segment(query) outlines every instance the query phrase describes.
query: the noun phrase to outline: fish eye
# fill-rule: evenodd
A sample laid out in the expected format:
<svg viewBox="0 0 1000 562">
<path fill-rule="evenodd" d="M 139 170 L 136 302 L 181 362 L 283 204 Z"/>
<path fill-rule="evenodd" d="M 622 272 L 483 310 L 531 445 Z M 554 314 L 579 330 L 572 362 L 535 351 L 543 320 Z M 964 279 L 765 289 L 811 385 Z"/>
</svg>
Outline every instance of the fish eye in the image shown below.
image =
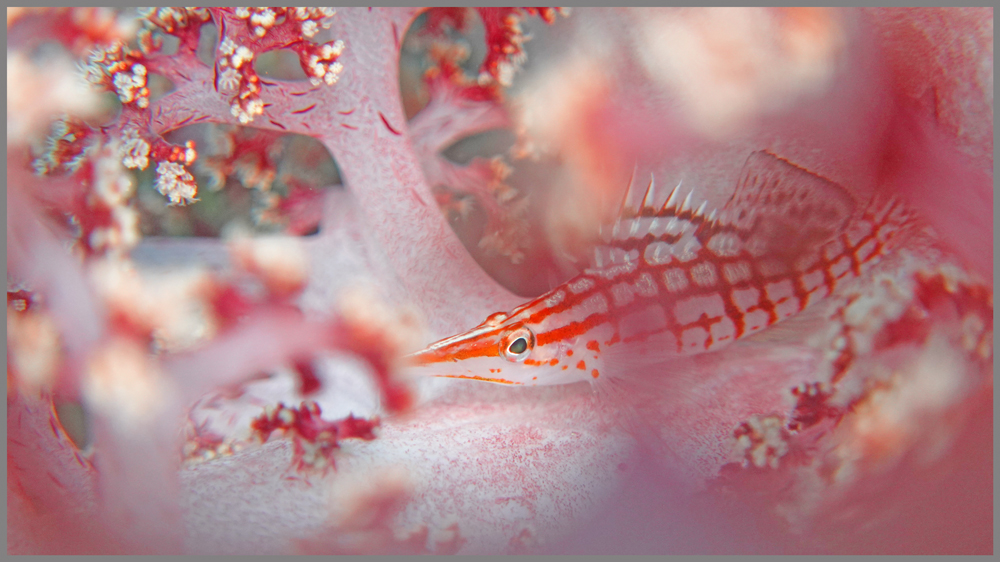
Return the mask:
<svg viewBox="0 0 1000 562">
<path fill-rule="evenodd" d="M 534 334 L 528 329 L 523 326 L 508 333 L 501 341 L 501 354 L 507 359 L 511 361 L 520 361 L 527 357 L 534 345 Z"/>
<path fill-rule="evenodd" d="M 508 352 L 515 354 L 519 354 L 524 352 L 527 348 L 527 342 L 524 337 L 520 337 L 513 342 L 508 346 Z"/>
</svg>

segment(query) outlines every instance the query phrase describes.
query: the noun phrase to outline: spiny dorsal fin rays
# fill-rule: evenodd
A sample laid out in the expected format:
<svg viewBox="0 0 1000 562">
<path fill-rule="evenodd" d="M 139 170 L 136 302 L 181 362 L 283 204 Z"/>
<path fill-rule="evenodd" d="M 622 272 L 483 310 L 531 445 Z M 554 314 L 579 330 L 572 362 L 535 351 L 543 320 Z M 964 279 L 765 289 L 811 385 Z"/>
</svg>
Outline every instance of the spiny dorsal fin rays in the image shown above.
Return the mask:
<svg viewBox="0 0 1000 562">
<path fill-rule="evenodd" d="M 655 190 L 655 177 L 651 172 L 650 176 L 650 180 L 646 190 L 646 192 L 642 202 L 642 210 L 644 211 L 647 209 L 655 210 L 654 202 L 655 196 L 654 192 Z"/>
<path fill-rule="evenodd" d="M 705 214 L 707 209 L 708 201 L 703 199 L 695 211 L 691 211 L 696 200 L 694 197 L 694 188 L 687 192 L 683 199 L 679 204 L 677 203 L 678 195 L 682 183 L 678 183 L 667 200 L 658 212 L 656 216 L 661 217 L 671 217 L 686 213 L 691 213 L 689 218 L 694 219 L 702 218 L 708 220 Z M 712 216 L 717 212 L 714 208 L 711 212 Z"/>
<path fill-rule="evenodd" d="M 657 238 L 666 231 L 678 233 L 697 228 L 699 238 L 707 237 L 721 229 L 731 229 L 741 232 L 740 238 L 752 236 L 770 252 L 776 255 L 798 252 L 805 246 L 820 244 L 839 233 L 855 208 L 853 198 L 842 186 L 765 151 L 756 151 L 749 156 L 741 172 L 734 195 L 722 209 L 708 209 L 708 202 L 694 195 L 694 189 L 682 191 L 684 181 L 679 181 L 659 208 L 654 205 L 657 200 L 655 176 L 651 175 L 640 202 L 635 185 L 639 172 L 635 166 L 619 216 L 611 228 L 602 228 L 602 240 L 614 246 L 614 241 L 645 238 L 651 233 Z"/>
<path fill-rule="evenodd" d="M 693 195 L 693 190 L 689 191 L 687 195 L 683 201 L 679 209 L 680 212 L 683 212 L 690 208 L 691 199 L 692 193 Z"/>
<path fill-rule="evenodd" d="M 695 212 L 696 217 L 697 216 L 703 216 L 706 208 L 707 206 L 707 200 L 704 200 Z"/>
<path fill-rule="evenodd" d="M 694 189 L 688 191 L 678 206 L 677 202 L 683 183 L 683 179 L 673 188 L 663 205 L 657 208 L 656 203 L 656 193 L 655 176 L 652 174 L 640 207 L 634 209 L 630 206 L 624 207 L 625 211 L 619 215 L 619 219 L 629 219 L 641 216 L 660 217 L 669 217 L 689 211 L 692 207 Z M 703 201 L 697 210 L 693 213 L 694 217 L 704 216 L 704 212 L 707 208 L 707 201 Z"/>
<path fill-rule="evenodd" d="M 685 213 L 689 214 L 689 219 L 703 219 L 708 220 L 706 213 L 708 204 L 707 200 L 702 200 L 698 208 L 692 211 L 694 204 L 697 200 L 694 196 L 695 189 L 691 189 L 684 195 L 683 199 L 678 202 L 683 181 L 679 182 L 671 191 L 667 199 L 662 206 L 656 207 L 655 178 L 651 173 L 651 178 L 639 207 L 634 207 L 627 202 L 632 196 L 627 194 L 621 208 L 622 209 L 615 224 L 615 231 L 613 236 L 617 236 L 620 223 L 634 219 L 643 218 L 672 218 Z M 717 213 L 717 209 L 712 209 L 711 213 L 713 218 Z"/>
<path fill-rule="evenodd" d="M 635 185 L 638 175 L 638 163 L 634 166 L 627 190 L 609 237 L 605 235 L 608 229 L 601 227 L 601 238 L 607 241 L 620 237 L 625 229 L 630 237 L 643 237 L 656 223 L 656 219 L 680 217 L 692 222 L 693 227 L 704 223 L 706 228 L 728 227 L 747 232 L 763 218 L 781 225 L 784 232 L 807 231 L 811 239 L 823 239 L 839 231 L 855 208 L 853 199 L 843 187 L 766 151 L 756 151 L 749 155 L 741 172 L 734 195 L 721 210 L 714 209 L 706 216 L 707 202 L 703 201 L 693 212 L 693 189 L 686 192 L 680 202 L 683 179 L 674 187 L 661 207 L 655 208 L 656 190 L 655 177 L 652 173 L 640 203 L 635 201 Z M 639 224 L 639 219 L 652 220 L 649 224 Z"/>
<path fill-rule="evenodd" d="M 626 191 L 621 203 L 617 217 L 619 218 L 633 215 L 630 205 L 632 199 L 635 180 L 638 174 L 638 163 L 636 163 L 633 168 Z"/>
<path fill-rule="evenodd" d="M 682 184 L 683 180 L 681 180 L 673 189 L 668 197 L 666 201 L 660 211 L 665 211 L 671 208 L 671 207 Z"/>
<path fill-rule="evenodd" d="M 683 185 L 680 181 L 673 189 L 666 202 L 661 206 L 655 205 L 657 200 L 655 178 L 652 174 L 640 207 L 627 203 L 622 206 L 623 212 L 610 227 L 604 226 L 600 231 L 602 244 L 596 250 L 597 259 L 592 260 L 593 266 L 599 268 L 606 260 L 600 258 L 608 251 L 607 246 L 619 246 L 618 241 L 643 239 L 651 235 L 657 240 L 666 235 L 674 236 L 694 230 L 708 235 L 714 225 L 715 208 L 711 211 L 713 220 L 707 215 L 708 201 L 695 197 L 693 189 L 685 193 L 683 199 L 678 196 Z M 629 198 L 635 197 L 633 193 Z"/>
<path fill-rule="evenodd" d="M 641 201 L 637 208 L 632 204 L 635 197 L 634 183 L 637 173 L 637 167 L 633 169 L 633 174 L 630 179 L 628 188 L 621 204 L 617 219 L 627 219 L 647 215 L 654 215 L 658 212 L 655 205 L 656 193 L 655 175 L 651 173 L 649 181 L 645 190 Z"/>
</svg>

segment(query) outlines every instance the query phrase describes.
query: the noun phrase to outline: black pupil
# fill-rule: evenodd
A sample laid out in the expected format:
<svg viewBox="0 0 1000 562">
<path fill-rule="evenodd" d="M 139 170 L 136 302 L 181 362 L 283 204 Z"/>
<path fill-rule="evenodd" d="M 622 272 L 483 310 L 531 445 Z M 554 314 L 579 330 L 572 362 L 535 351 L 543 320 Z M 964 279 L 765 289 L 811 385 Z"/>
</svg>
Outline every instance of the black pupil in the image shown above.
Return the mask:
<svg viewBox="0 0 1000 562">
<path fill-rule="evenodd" d="M 515 354 L 519 354 L 524 352 L 527 348 L 527 341 L 523 337 L 517 339 L 511 343 L 508 349 L 511 353 Z"/>
</svg>

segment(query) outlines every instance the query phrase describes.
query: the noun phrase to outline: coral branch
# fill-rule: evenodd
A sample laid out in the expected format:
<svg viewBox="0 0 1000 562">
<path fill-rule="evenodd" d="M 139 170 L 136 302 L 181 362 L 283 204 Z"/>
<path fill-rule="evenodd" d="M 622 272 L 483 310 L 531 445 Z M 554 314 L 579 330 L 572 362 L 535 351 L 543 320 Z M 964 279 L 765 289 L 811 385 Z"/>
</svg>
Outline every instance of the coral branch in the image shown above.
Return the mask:
<svg viewBox="0 0 1000 562">
<path fill-rule="evenodd" d="M 95 299 L 82 268 L 64 249 L 63 243 L 46 225 L 47 221 L 40 214 L 26 192 L 34 186 L 35 180 L 25 168 L 15 163 L 23 160 L 17 152 L 8 152 L 8 163 L 7 176 L 7 256 L 8 278 L 44 295 L 57 324 L 69 357 L 68 368 L 71 373 L 79 369 L 83 359 L 102 333 L 106 324 L 103 307 Z M 75 393 L 76 376 L 72 375 L 64 381 L 70 385 L 67 389 L 71 395 Z"/>
<path fill-rule="evenodd" d="M 407 300 L 418 305 L 432 331 L 442 334 L 473 323 L 488 311 L 514 305 L 515 299 L 486 276 L 465 251 L 440 214 L 407 138 L 392 134 L 382 122 L 379 113 L 391 123 L 404 124 L 398 87 L 397 53 L 393 52 L 392 21 L 371 15 L 367 9 L 343 9 L 334 17 L 331 28 L 347 45 L 339 59 L 345 70 L 336 86 L 311 87 L 295 83 L 263 84 L 259 94 L 267 115 L 281 115 L 282 128 L 260 121 L 261 128 L 316 136 L 326 145 L 343 171 L 344 182 L 360 203 L 359 207 L 371 229 L 374 247 L 383 248 L 393 270 L 409 272 L 402 278 Z M 163 133 L 186 122 L 234 123 L 222 95 L 215 92 L 210 70 L 203 65 L 189 69 L 188 80 L 175 83 L 177 89 L 151 105 L 154 132 Z M 444 284 L 455 288 L 467 307 L 464 311 L 450 310 L 438 288 Z M 386 66 L 359 71 L 377 60 Z M 293 112 L 314 103 L 315 109 L 305 113 Z M 369 155 L 378 154 L 380 158 L 373 162 Z M 354 129 L 344 129 L 340 124 L 351 125 Z M 412 241 L 400 246 L 400 240 Z"/>
</svg>

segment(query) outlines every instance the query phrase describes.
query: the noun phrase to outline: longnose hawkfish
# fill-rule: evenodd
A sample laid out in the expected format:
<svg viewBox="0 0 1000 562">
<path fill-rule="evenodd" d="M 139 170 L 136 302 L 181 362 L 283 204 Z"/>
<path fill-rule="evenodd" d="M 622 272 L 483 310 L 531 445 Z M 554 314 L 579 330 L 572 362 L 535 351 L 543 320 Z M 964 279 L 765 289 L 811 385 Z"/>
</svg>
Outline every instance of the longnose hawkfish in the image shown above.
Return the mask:
<svg viewBox="0 0 1000 562">
<path fill-rule="evenodd" d="M 626 195 L 619 218 L 596 249 L 592 266 L 572 279 L 508 313 L 498 312 L 470 331 L 439 341 L 408 357 L 415 373 L 516 385 L 566 384 L 613 374 L 608 356 L 636 358 L 646 354 L 650 363 L 682 355 L 716 350 L 797 314 L 834 291 L 839 284 L 862 273 L 881 258 L 913 221 L 899 202 L 875 198 L 861 207 L 843 187 L 765 151 L 751 153 L 741 172 L 735 193 L 719 212 L 706 213 L 706 203 L 693 209 L 690 191 L 682 201 L 676 186 L 662 205 L 654 204 L 655 186 L 651 180 L 640 205 L 633 207 Z"/>
</svg>

